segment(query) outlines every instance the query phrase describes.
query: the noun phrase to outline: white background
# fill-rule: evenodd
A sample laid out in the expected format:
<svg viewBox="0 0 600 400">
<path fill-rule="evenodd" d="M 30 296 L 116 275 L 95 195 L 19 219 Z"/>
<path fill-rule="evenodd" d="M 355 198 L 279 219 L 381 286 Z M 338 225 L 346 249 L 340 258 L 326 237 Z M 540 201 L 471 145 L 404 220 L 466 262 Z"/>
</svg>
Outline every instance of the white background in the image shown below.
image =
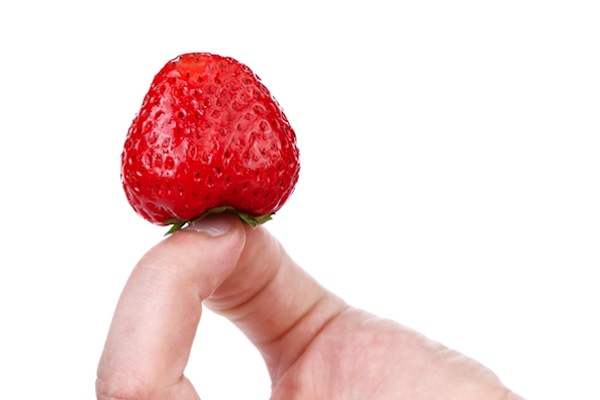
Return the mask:
<svg viewBox="0 0 600 400">
<path fill-rule="evenodd" d="M 401 322 L 486 364 L 510 387 L 529 399 L 600 399 L 599 289 L 600 245 L 600 13 L 594 1 L 503 1 L 325 2 L 207 1 L 83 2 L 55 1 L 3 2 L 0 8 L 0 209 L 2 213 L 0 255 L 0 399 L 94 399 L 95 369 L 119 292 L 137 259 L 163 236 L 164 230 L 139 219 L 125 200 L 119 181 L 120 154 L 126 131 L 155 73 L 170 59 L 183 52 L 208 51 L 234 57 L 250 66 L 278 98 L 296 131 L 302 156 L 301 179 L 291 200 L 267 226 L 282 242 L 294 258 L 322 283 L 354 305 Z M 269 398 L 269 379 L 257 353 L 230 323 L 206 312 L 187 372 L 204 399 Z"/>
</svg>

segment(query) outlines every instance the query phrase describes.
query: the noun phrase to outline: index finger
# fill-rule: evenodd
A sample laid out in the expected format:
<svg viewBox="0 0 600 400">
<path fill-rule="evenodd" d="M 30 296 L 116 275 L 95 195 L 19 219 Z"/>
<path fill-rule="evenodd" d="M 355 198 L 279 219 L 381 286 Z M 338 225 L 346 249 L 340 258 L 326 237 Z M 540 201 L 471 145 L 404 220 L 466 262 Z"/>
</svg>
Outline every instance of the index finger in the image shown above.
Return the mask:
<svg viewBox="0 0 600 400">
<path fill-rule="evenodd" d="M 99 399 L 131 398 L 158 399 L 199 399 L 191 384 L 183 375 L 201 313 L 201 302 L 210 295 L 235 268 L 245 242 L 244 229 L 233 229 L 241 223 L 228 216 L 207 220 L 207 229 L 202 240 L 197 240 L 198 233 L 182 231 L 172 235 L 151 249 L 139 262 L 132 272 L 118 302 L 98 368 L 96 391 Z"/>
</svg>

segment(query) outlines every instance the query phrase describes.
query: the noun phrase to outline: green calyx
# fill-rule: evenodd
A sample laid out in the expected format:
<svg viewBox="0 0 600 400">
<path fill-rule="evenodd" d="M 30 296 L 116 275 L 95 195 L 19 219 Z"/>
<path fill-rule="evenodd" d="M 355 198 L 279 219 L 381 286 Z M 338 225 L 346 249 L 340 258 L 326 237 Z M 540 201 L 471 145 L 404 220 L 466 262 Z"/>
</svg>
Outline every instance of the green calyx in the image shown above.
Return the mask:
<svg viewBox="0 0 600 400">
<path fill-rule="evenodd" d="M 253 227 L 260 225 L 268 221 L 272 218 L 272 213 L 265 214 L 260 216 L 254 216 L 244 212 L 237 210 L 230 206 L 221 206 L 210 209 L 198 217 L 188 220 L 182 220 L 177 218 L 169 219 L 163 222 L 163 225 L 172 225 L 165 235 L 165 237 L 189 225 L 204 218 L 209 215 L 227 213 L 236 215 L 244 222 Z"/>
</svg>

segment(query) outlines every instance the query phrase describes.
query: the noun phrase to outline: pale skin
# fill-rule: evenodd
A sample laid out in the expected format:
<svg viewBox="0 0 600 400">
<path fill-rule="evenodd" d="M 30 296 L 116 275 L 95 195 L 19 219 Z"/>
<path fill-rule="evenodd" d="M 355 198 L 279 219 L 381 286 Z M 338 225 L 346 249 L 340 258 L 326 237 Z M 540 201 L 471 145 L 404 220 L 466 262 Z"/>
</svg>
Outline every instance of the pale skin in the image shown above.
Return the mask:
<svg viewBox="0 0 600 400">
<path fill-rule="evenodd" d="M 517 400 L 522 398 L 514 394 L 486 367 L 398 323 L 380 318 L 352 307 L 320 285 L 298 266 L 264 227 L 249 228 L 234 216 L 210 216 L 193 227 L 175 233 L 152 248 L 134 268 L 118 303 L 99 364 L 96 386 L 97 398 L 101 400 L 191 400 L 200 398 L 184 371 L 201 317 L 202 307 L 207 307 L 232 321 L 258 349 L 264 358 L 272 383 L 272 400 L 366 399 L 399 400 Z"/>
</svg>

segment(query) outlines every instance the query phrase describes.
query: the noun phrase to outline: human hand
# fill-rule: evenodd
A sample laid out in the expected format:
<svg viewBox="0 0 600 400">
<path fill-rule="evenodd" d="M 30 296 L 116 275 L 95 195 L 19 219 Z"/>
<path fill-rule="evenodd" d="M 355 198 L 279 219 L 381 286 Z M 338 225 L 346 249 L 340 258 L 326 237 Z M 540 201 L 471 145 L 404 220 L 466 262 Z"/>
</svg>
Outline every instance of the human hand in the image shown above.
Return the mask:
<svg viewBox="0 0 600 400">
<path fill-rule="evenodd" d="M 521 398 L 511 393 L 492 372 L 478 363 L 437 343 L 410 329 L 351 307 L 321 286 L 294 263 L 281 246 L 263 227 L 252 229 L 231 216 L 210 216 L 187 229 L 175 233 L 151 249 L 140 261 L 131 274 L 118 303 L 99 365 L 96 386 L 97 398 L 101 400 L 166 399 L 188 400 L 200 398 L 184 373 L 199 321 L 203 305 L 230 319 L 260 351 L 266 363 L 272 382 L 272 400 L 315 399 L 516 400 Z"/>
</svg>

